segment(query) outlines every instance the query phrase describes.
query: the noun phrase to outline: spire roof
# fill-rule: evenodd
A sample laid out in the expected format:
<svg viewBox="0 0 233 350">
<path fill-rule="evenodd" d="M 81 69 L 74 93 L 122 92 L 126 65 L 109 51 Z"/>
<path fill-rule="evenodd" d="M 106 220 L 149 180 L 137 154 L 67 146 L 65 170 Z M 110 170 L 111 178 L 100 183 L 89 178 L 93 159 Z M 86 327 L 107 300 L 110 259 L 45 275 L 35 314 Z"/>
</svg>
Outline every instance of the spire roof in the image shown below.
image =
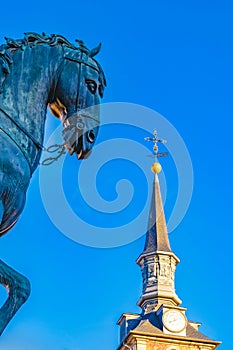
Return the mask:
<svg viewBox="0 0 233 350">
<path fill-rule="evenodd" d="M 169 241 L 167 228 L 159 182 L 158 173 L 161 169 L 157 168 L 159 163 L 154 163 L 152 166 L 152 170 L 155 174 L 153 188 L 148 227 L 144 249 L 140 256 L 137 258 L 137 263 L 141 268 L 143 280 L 143 289 L 142 294 L 137 304 L 140 306 L 145 314 L 158 309 L 159 305 L 179 306 L 181 302 L 175 291 L 175 272 L 176 266 L 179 262 L 179 258 L 175 255 L 171 249 Z"/>
<path fill-rule="evenodd" d="M 151 205 L 150 209 L 149 218 L 148 228 L 144 250 L 142 254 L 153 253 L 159 251 L 168 252 L 172 252 L 171 249 L 168 237 L 168 233 L 164 211 L 158 176 L 159 175 L 155 174 L 153 186 Z"/>
</svg>

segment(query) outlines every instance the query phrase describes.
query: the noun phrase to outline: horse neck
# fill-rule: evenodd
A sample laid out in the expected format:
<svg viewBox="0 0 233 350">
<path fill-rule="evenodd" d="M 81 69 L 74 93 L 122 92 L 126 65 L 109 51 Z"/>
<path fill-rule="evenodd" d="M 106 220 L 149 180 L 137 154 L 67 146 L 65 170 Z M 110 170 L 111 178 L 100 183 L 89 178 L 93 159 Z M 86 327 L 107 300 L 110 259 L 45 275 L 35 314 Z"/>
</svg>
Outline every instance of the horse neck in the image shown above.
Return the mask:
<svg viewBox="0 0 233 350">
<path fill-rule="evenodd" d="M 28 46 L 23 50 L 19 49 L 13 54 L 13 63 L 11 66 L 11 72 L 5 82 L 4 90 L 1 98 L 0 107 L 4 109 L 10 116 L 24 125 L 27 130 L 33 134 L 33 135 L 39 142 L 43 142 L 44 126 L 46 114 L 46 110 L 50 94 L 54 88 L 54 82 L 56 78 L 56 73 L 63 59 L 62 50 L 62 46 L 51 47 L 47 45 L 38 45 L 32 48 Z"/>
</svg>

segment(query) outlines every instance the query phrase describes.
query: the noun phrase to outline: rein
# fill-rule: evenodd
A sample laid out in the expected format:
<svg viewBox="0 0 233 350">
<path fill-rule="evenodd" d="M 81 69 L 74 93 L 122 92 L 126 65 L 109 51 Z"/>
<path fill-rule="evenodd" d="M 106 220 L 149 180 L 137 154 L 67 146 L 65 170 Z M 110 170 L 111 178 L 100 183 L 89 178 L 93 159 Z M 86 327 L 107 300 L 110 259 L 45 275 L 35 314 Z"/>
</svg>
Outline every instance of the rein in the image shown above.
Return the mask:
<svg viewBox="0 0 233 350">
<path fill-rule="evenodd" d="M 35 145 L 38 149 L 43 150 L 44 150 L 44 146 L 31 135 L 19 121 L 14 120 L 14 118 L 13 118 L 6 112 L 0 107 L 0 111 L 2 111 L 16 126 L 31 140 Z"/>
</svg>

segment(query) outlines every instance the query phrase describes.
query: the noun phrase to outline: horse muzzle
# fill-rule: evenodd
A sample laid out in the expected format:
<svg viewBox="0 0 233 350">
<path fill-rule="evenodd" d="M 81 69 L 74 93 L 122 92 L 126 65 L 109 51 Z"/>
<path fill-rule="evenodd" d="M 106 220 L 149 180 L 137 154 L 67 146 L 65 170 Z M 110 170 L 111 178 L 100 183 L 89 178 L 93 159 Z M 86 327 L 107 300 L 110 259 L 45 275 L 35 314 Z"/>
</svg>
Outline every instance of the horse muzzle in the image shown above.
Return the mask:
<svg viewBox="0 0 233 350">
<path fill-rule="evenodd" d="M 90 116 L 82 115 L 73 115 L 66 120 L 65 119 L 64 125 L 65 127 L 63 131 L 63 137 L 65 146 L 68 151 L 70 155 L 76 153 L 78 159 L 84 159 L 89 157 L 92 148 L 95 142 L 98 132 L 99 124 L 98 120 Z"/>
<path fill-rule="evenodd" d="M 96 139 L 98 131 L 98 128 L 96 127 L 83 133 L 79 138 L 77 147 L 74 148 L 74 152 L 72 153 L 76 153 L 77 157 L 79 160 L 88 158 L 91 155 L 92 149 Z"/>
</svg>

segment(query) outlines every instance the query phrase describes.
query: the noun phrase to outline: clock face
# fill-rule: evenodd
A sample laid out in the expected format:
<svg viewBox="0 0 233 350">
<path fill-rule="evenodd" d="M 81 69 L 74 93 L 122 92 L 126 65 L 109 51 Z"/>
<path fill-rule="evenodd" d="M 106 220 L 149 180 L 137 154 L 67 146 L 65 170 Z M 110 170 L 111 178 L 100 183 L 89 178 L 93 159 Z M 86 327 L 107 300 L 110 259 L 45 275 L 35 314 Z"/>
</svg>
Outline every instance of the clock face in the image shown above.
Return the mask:
<svg viewBox="0 0 233 350">
<path fill-rule="evenodd" d="M 178 310 L 174 310 L 176 309 L 172 310 L 169 310 L 165 311 L 165 312 L 162 319 L 163 324 L 169 332 L 179 332 L 183 331 L 186 326 L 187 321 L 185 315 L 181 312 Z"/>
</svg>

